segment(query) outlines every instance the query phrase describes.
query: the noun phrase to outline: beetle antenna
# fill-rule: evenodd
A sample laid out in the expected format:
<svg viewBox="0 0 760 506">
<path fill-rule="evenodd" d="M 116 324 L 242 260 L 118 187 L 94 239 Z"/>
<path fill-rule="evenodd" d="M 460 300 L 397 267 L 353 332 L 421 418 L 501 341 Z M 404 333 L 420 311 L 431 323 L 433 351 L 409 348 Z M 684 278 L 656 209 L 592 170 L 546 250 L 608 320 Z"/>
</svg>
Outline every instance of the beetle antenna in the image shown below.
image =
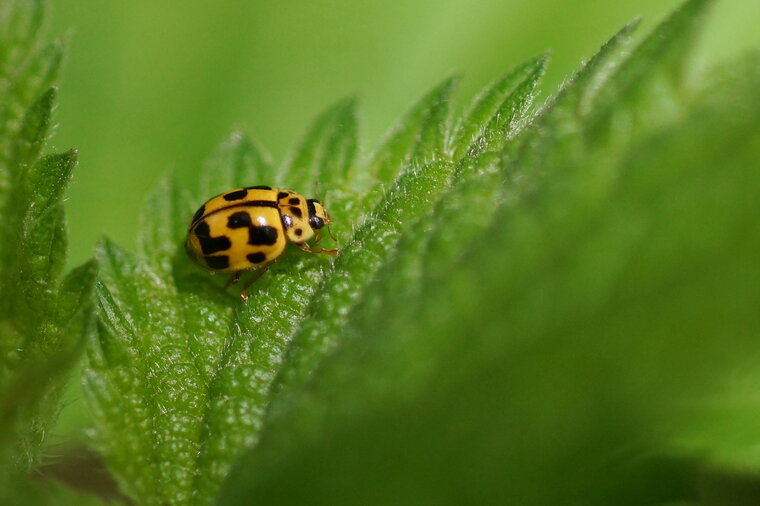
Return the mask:
<svg viewBox="0 0 760 506">
<path fill-rule="evenodd" d="M 315 192 L 319 201 L 322 203 L 328 222 L 331 221 L 330 215 L 327 211 L 327 206 L 326 202 L 327 196 L 327 190 L 321 191 L 320 184 L 318 180 L 315 184 Z M 329 236 L 330 236 L 333 241 L 337 242 L 336 236 L 332 233 L 329 224 L 325 227 Z"/>
<path fill-rule="evenodd" d="M 322 192 L 321 191 L 321 185 L 319 181 L 316 181 L 315 184 L 315 193 L 317 200 L 320 200 L 320 202 L 324 202 L 320 197 Z"/>
</svg>

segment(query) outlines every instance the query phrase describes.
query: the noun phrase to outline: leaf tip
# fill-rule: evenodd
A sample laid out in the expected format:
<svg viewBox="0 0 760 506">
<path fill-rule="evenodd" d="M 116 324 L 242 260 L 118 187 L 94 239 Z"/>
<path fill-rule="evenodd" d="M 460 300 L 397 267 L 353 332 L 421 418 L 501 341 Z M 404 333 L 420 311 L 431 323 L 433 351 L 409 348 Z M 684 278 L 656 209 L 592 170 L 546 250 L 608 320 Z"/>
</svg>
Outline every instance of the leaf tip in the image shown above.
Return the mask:
<svg viewBox="0 0 760 506">
<path fill-rule="evenodd" d="M 95 251 L 94 260 L 99 263 L 100 263 L 104 255 L 106 255 L 113 251 L 115 251 L 119 249 L 115 242 L 106 235 L 102 235 L 96 240 L 95 247 Z"/>
<path fill-rule="evenodd" d="M 551 60 L 554 54 L 554 51 L 550 49 L 546 49 L 533 58 L 531 66 L 535 68 L 533 69 L 541 74 L 545 71 Z"/>
<path fill-rule="evenodd" d="M 78 162 L 78 150 L 72 148 L 61 153 L 48 155 L 43 158 L 43 160 L 49 159 L 62 173 L 69 175 Z"/>
<path fill-rule="evenodd" d="M 342 118 L 349 116 L 355 116 L 358 107 L 359 99 L 358 95 L 356 93 L 352 93 L 341 98 L 334 102 L 332 106 L 327 109 L 327 114 L 334 114 L 335 117 Z"/>
<path fill-rule="evenodd" d="M 235 126 L 232 130 L 228 135 L 226 139 L 226 143 L 227 142 L 235 144 L 239 143 L 245 140 L 247 136 L 241 126 Z"/>
<path fill-rule="evenodd" d="M 71 270 L 64 279 L 64 292 L 70 294 L 78 292 L 84 294 L 91 292 L 98 274 L 99 268 L 99 264 L 95 258 L 90 258 L 89 260 Z"/>
</svg>

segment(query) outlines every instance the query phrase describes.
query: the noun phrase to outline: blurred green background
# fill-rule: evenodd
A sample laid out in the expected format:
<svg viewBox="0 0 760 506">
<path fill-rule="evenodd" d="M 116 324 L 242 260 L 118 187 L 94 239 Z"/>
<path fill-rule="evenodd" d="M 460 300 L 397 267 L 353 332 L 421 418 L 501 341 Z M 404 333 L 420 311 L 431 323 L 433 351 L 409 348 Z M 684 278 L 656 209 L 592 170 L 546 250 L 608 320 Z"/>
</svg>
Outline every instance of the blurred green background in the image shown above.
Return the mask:
<svg viewBox="0 0 760 506">
<path fill-rule="evenodd" d="M 549 48 L 554 52 L 544 89 L 552 89 L 622 25 L 637 15 L 645 16 L 645 31 L 681 2 L 677 0 L 641 0 L 637 2 L 605 2 L 597 0 L 401 0 L 374 2 L 351 0 L 290 0 L 285 2 L 180 0 L 113 2 L 54 0 L 51 35 L 65 34 L 71 43 L 56 117 L 59 127 L 51 146 L 58 151 L 75 146 L 81 153 L 68 203 L 71 246 L 70 265 L 88 259 L 97 238 L 104 234 L 129 247 L 133 245 L 140 205 L 149 187 L 168 169 L 173 169 L 183 182 L 191 182 L 204 158 L 234 128 L 240 128 L 259 140 L 277 161 L 315 115 L 336 100 L 352 93 L 361 98 L 363 153 L 368 154 L 384 132 L 412 101 L 451 72 L 465 76 L 459 95 L 459 108 L 479 88 L 510 66 Z M 706 63 L 760 42 L 755 25 L 760 16 L 760 2 L 753 0 L 722 0 L 711 17 L 701 56 Z"/>
</svg>

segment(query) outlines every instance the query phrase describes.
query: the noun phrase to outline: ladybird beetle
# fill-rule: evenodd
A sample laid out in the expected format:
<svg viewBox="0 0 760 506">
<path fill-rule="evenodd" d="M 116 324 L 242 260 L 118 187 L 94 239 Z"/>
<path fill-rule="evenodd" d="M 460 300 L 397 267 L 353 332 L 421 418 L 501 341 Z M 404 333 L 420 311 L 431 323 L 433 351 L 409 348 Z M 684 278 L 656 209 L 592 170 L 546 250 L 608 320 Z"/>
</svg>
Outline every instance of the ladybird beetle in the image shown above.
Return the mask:
<svg viewBox="0 0 760 506">
<path fill-rule="evenodd" d="M 237 283 L 244 271 L 259 270 L 258 274 L 247 282 L 241 294 L 243 301 L 247 300 L 247 288 L 264 273 L 273 262 L 282 255 L 289 240 L 305 252 L 316 253 L 337 254 L 337 249 L 310 248 L 305 242 L 315 236 L 317 244 L 321 239 L 321 228 L 330 224 L 330 216 L 320 201 L 316 199 L 307 199 L 291 190 L 274 188 L 267 186 L 250 186 L 226 192 L 207 201 L 196 211 L 189 226 L 186 242 L 186 250 L 193 262 L 206 269 L 215 272 L 233 274 L 226 286 Z"/>
</svg>

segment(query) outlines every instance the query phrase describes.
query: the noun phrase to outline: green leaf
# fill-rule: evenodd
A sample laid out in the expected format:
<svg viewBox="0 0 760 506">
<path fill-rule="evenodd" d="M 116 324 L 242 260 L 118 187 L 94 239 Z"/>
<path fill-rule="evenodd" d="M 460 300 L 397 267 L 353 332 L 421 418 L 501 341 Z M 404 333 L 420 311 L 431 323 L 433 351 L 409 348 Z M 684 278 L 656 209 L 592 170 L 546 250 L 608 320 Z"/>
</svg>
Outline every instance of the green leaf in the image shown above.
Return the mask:
<svg viewBox="0 0 760 506">
<path fill-rule="evenodd" d="M 27 112 L 18 133 L 11 137 L 13 149 L 5 165 L 7 180 L 7 198 L 3 199 L 0 191 L 0 206 L 6 219 L 6 224 L 0 232 L 0 256 L 7 267 L 15 266 L 23 251 L 14 247 L 22 234 L 21 229 L 30 225 L 29 218 L 24 216 L 30 213 L 39 216 L 36 206 L 42 204 L 41 200 L 45 198 L 44 189 L 55 185 L 58 176 L 70 171 L 73 165 L 59 160 L 55 157 L 36 162 L 47 136 L 54 94 L 54 90 L 50 90 L 33 104 Z M 49 197 L 46 207 L 60 200 L 61 194 L 60 190 Z M 13 268 L 7 268 L 7 275 L 13 275 Z M 41 184 L 44 188 L 36 189 L 35 184 Z"/>
<path fill-rule="evenodd" d="M 27 220 L 40 220 L 57 204 L 63 199 L 65 189 L 71 177 L 73 170 L 77 163 L 77 153 L 75 149 L 63 153 L 48 155 L 40 159 L 31 169 L 25 178 L 30 198 L 29 205 L 30 211 L 27 215 Z"/>
<path fill-rule="evenodd" d="M 449 87 L 442 90 L 441 100 L 431 103 L 426 116 L 420 124 L 420 127 L 409 162 L 415 167 L 421 168 L 433 162 L 447 160 L 448 156 L 445 152 L 446 135 L 449 129 L 449 117 L 450 113 L 448 101 L 459 81 L 452 79 Z"/>
<path fill-rule="evenodd" d="M 383 251 L 392 246 L 403 231 L 400 224 L 414 221 L 445 187 L 454 166 L 445 160 L 424 165 L 426 160 L 443 153 L 448 117 L 448 98 L 455 83 L 452 78 L 436 89 L 432 96 L 437 97 L 438 101 L 429 101 L 419 125 L 419 134 L 415 137 L 407 171 L 403 172 L 377 207 L 354 232 L 351 242 L 344 247 L 328 275 L 320 284 L 305 313 L 305 318 L 289 347 L 287 360 L 279 375 L 280 389 L 297 384 L 309 376 L 320 360 L 335 344 L 331 339 L 321 339 L 325 335 L 331 336 L 345 322 L 345 316 L 361 294 L 363 288 L 383 262 Z M 385 240 L 381 243 L 375 239 L 379 236 Z"/>
<path fill-rule="evenodd" d="M 192 207 L 171 177 L 162 180 L 146 201 L 139 240 L 141 255 L 132 256 L 106 240 L 97 251 L 101 268 L 98 295 L 102 325 L 98 337 L 89 347 L 85 384 L 88 403 L 95 413 L 97 429 L 94 440 L 126 494 L 143 504 L 189 504 L 205 501 L 194 492 L 198 454 L 209 385 L 226 343 L 231 314 L 231 298 L 225 295 L 213 284 L 190 272 L 183 245 Z M 216 165 L 211 168 L 231 175 L 247 163 L 248 157 L 227 156 L 229 166 Z"/>
<path fill-rule="evenodd" d="M 755 339 L 758 322 L 752 305 L 757 298 L 757 271 L 751 267 L 760 242 L 752 225 L 758 179 L 751 175 L 752 161 L 760 150 L 757 133 L 760 128 L 760 106 L 756 98 L 756 89 L 760 82 L 760 55 L 755 51 L 739 61 L 723 67 L 708 78 L 705 87 L 711 93 L 703 95 L 700 101 L 706 104 L 688 117 L 692 123 L 685 133 L 671 131 L 663 135 L 676 146 L 660 164 L 679 162 L 679 166 L 693 163 L 701 168 L 701 172 L 680 174 L 670 181 L 686 186 L 681 192 L 690 196 L 689 202 L 682 199 L 658 205 L 696 215 L 682 220 L 693 228 L 701 227 L 688 247 L 692 248 L 687 267 L 696 281 L 687 278 L 681 282 L 709 284 L 710 300 L 702 304 L 698 324 L 706 327 L 700 331 L 700 356 L 712 353 L 713 357 L 703 356 L 702 361 L 719 361 L 721 366 L 730 369 L 712 390 L 691 397 L 675 406 L 673 416 L 664 424 L 672 435 L 670 442 L 675 453 L 702 456 L 707 470 L 701 478 L 712 495 L 727 500 L 736 493 L 730 486 L 740 486 L 744 478 L 753 485 L 760 463 L 755 451 L 758 438 L 758 408 L 753 391 L 758 379 L 758 370 L 751 358 L 747 361 L 739 360 L 747 346 Z M 657 234 L 659 247 L 651 248 L 662 255 L 670 246 L 665 235 Z M 638 167 L 653 163 L 651 154 L 643 153 L 636 157 Z M 721 258 L 704 273 L 698 262 L 711 258 Z M 700 144 L 709 137 L 709 146 Z"/>
<path fill-rule="evenodd" d="M 97 262 L 93 259 L 80 266 L 71 270 L 63 279 L 59 290 L 60 294 L 60 303 L 56 306 L 57 319 L 68 333 L 74 336 L 80 336 L 83 345 L 85 336 L 93 335 L 95 321 L 93 293 L 97 276 Z"/>
<path fill-rule="evenodd" d="M 64 47 L 60 40 L 52 43 L 35 55 L 11 77 L 6 80 L 0 82 L 0 182 L 9 177 L 10 166 L 8 165 L 12 150 L 19 148 L 13 140 L 22 124 L 21 120 L 26 111 L 28 104 L 44 94 L 46 90 L 54 95 L 53 86 L 57 77 L 63 57 Z M 0 183 L 0 199 L 1 201 L 4 187 Z"/>
<path fill-rule="evenodd" d="M 25 285 L 24 296 L 24 301 L 18 300 L 14 303 L 17 309 L 25 316 L 31 318 L 47 307 L 56 296 L 56 279 L 62 271 L 65 259 L 60 250 L 66 251 L 67 243 L 63 206 L 59 204 L 42 220 L 25 224 L 20 245 L 23 253 L 16 266 L 17 270 L 16 274 L 18 281 Z"/>
<path fill-rule="evenodd" d="M 36 163 L 24 178 L 27 187 L 26 212 L 21 220 L 20 245 L 16 268 L 19 280 L 27 287 L 25 291 L 26 305 L 25 312 L 30 316 L 46 310 L 51 301 L 50 297 L 56 298 L 56 280 L 61 274 L 65 258 L 66 243 L 65 220 L 62 203 L 63 193 L 76 163 L 76 152 L 72 150 L 68 152 L 44 157 Z"/>
<path fill-rule="evenodd" d="M 386 257 L 384 253 L 394 245 L 404 231 L 404 223 L 408 226 L 421 216 L 446 186 L 453 171 L 453 163 L 444 160 L 426 163 L 431 157 L 442 156 L 447 129 L 448 113 L 448 97 L 454 83 L 450 79 L 444 88 L 448 91 L 439 94 L 439 102 L 431 103 L 420 126 L 420 131 L 407 171 L 402 173 L 380 203 L 359 227 L 355 229 L 351 242 L 344 247 L 328 275 L 321 283 L 306 311 L 306 318 L 290 344 L 287 361 L 280 372 L 281 388 L 298 384 L 308 378 L 323 356 L 335 346 L 336 331 L 345 323 L 345 315 L 361 296 L 363 290 L 383 263 Z"/>
<path fill-rule="evenodd" d="M 27 359 L 21 362 L 18 370 L 14 376 L 18 384 L 8 388 L 13 404 L 14 415 L 24 421 L 19 430 L 19 447 L 22 454 L 17 466 L 29 467 L 37 463 L 49 426 L 60 410 L 59 401 L 69 372 L 81 357 L 86 337 L 93 332 L 95 323 L 92 296 L 97 270 L 95 262 L 90 261 L 70 271 L 61 282 L 55 303 L 38 304 L 41 311 L 53 311 L 43 319 L 37 335 L 30 335 L 20 347 L 29 351 Z"/>
<path fill-rule="evenodd" d="M 349 322 L 340 333 L 342 337 L 361 335 L 376 326 L 384 324 L 385 305 L 394 305 L 394 310 L 411 316 L 417 310 L 425 275 L 435 272 L 442 274 L 450 269 L 451 263 L 458 263 L 471 242 L 479 240 L 479 236 L 490 223 L 499 203 L 505 199 L 503 188 L 505 176 L 499 168 L 501 157 L 499 153 L 507 142 L 520 131 L 545 65 L 545 57 L 539 57 L 511 70 L 481 93 L 460 122 L 457 138 L 453 145 L 462 148 L 456 151 L 462 156 L 455 168 L 453 183 L 417 222 L 405 232 L 395 250 L 386 261 L 362 299 L 349 316 Z M 488 206 L 472 204 L 479 202 L 489 202 Z M 427 250 L 436 250 L 434 255 Z"/>
<path fill-rule="evenodd" d="M 67 246 L 63 203 L 65 190 L 76 162 L 76 151 L 42 156 L 49 135 L 56 90 L 53 86 L 62 55 L 61 43 L 56 43 L 40 49 L 39 33 L 44 11 L 42 1 L 8 1 L 0 5 L 0 213 L 3 217 L 0 227 L 0 433 L 0 463 L 3 478 L 0 483 L 0 503 L 16 504 L 29 494 L 36 494 L 34 485 L 26 482 L 26 475 L 38 465 L 48 435 L 61 407 L 60 397 L 68 375 L 82 355 L 84 340 L 95 329 L 91 299 L 95 275 L 93 263 L 86 264 L 61 279 Z"/>
<path fill-rule="evenodd" d="M 635 20 L 627 24 L 606 43 L 599 50 L 581 69 L 565 83 L 539 114 L 537 118 L 527 127 L 514 156 L 514 172 L 520 172 L 521 179 L 531 181 L 519 167 L 532 167 L 544 162 L 535 158 L 543 158 L 548 148 L 559 140 L 567 137 L 562 134 L 581 128 L 583 123 L 600 91 L 604 89 L 616 70 L 628 56 L 626 50 L 630 43 L 631 34 L 639 26 L 639 21 Z"/>
<path fill-rule="evenodd" d="M 7 0 L 0 8 L 0 63 L 0 74 L 4 77 L 9 75 L 34 49 L 45 15 L 45 0 Z"/>
<path fill-rule="evenodd" d="M 138 239 L 140 256 L 132 256 L 107 241 L 101 246 L 98 257 L 102 270 L 98 293 L 102 321 L 99 338 L 91 343 L 86 381 L 89 403 L 96 414 L 95 442 L 128 495 L 143 504 L 207 504 L 215 495 L 231 463 L 243 449 L 256 442 L 271 383 L 287 341 L 302 314 L 305 300 L 312 293 L 328 259 L 290 251 L 251 291 L 252 302 L 238 309 L 239 298 L 227 295 L 212 277 L 191 264 L 183 249 L 184 236 L 193 208 L 171 178 L 165 178 L 147 198 Z M 271 174 L 271 167 L 247 139 L 237 135 L 223 144 L 206 165 L 205 186 L 209 192 L 237 186 Z M 343 187 L 352 184 L 329 171 L 350 177 L 356 143 L 355 132 L 345 122 L 354 117 L 353 105 L 336 111 L 331 123 L 315 133 L 318 138 L 305 141 L 318 155 L 309 163 L 313 174 L 328 174 Z M 177 413 L 178 418 L 167 420 L 166 412 Z"/>
<path fill-rule="evenodd" d="M 667 124 L 678 116 L 691 95 L 685 81 L 695 38 L 712 0 L 689 0 L 653 31 L 619 67 L 596 98 L 599 104 L 588 123 L 589 136 L 597 140 L 609 138 L 611 142 L 627 142 L 629 137 L 636 134 L 638 130 L 644 131 Z"/>
<path fill-rule="evenodd" d="M 420 258 L 418 250 L 437 229 L 431 224 L 436 213 L 430 211 L 452 172 L 462 173 L 450 164 L 440 164 L 403 174 L 387 198 L 360 229 L 356 231 L 352 242 L 335 264 L 336 270 L 332 278 L 327 278 L 310 307 L 311 318 L 305 321 L 291 348 L 291 361 L 284 368 L 283 376 L 287 382 L 299 375 L 304 378 L 319 361 L 317 357 L 326 353 L 332 347 L 342 325 L 357 300 L 363 300 L 371 307 L 371 293 L 363 298 L 359 290 L 383 267 L 406 264 Z M 522 110 L 530 103 L 533 91 L 545 63 L 541 60 L 525 66 L 510 74 L 499 83 L 501 88 L 509 88 L 513 93 L 501 93 L 499 105 L 487 117 L 484 104 L 477 112 L 480 121 L 487 123 L 477 133 L 495 138 L 502 136 L 517 123 L 517 109 Z M 431 105 L 427 123 L 423 123 L 420 136 L 410 164 L 422 163 L 437 150 L 442 151 L 447 117 L 447 93 L 437 104 Z M 404 272 L 393 271 L 402 281 L 403 289 L 413 291 L 414 279 L 412 272 L 420 270 L 419 265 Z M 409 244 L 401 244 L 394 253 L 384 255 L 380 252 L 393 247 L 394 235 L 406 232 Z M 389 279 L 380 277 L 392 293 L 398 287 L 391 275 Z M 471 115 L 468 127 L 472 131 L 477 131 L 477 120 Z M 396 222 L 412 224 L 405 230 L 395 229 Z M 352 272 L 350 284 L 337 272 Z M 369 238 L 374 234 L 384 237 L 382 244 Z M 457 196 L 455 184 L 445 195 Z M 382 223 L 383 217 L 394 216 L 394 222 Z M 479 217 L 488 217 L 487 213 L 480 211 Z M 447 202 L 448 198 L 443 196 L 439 202 Z M 432 151 L 426 151 L 426 146 L 433 146 Z M 446 226 L 456 225 L 446 222 Z M 495 187 L 487 184 L 488 189 Z M 410 260 L 405 262 L 404 255 Z"/>
<path fill-rule="evenodd" d="M 254 285 L 249 303 L 235 311 L 220 360 L 210 380 L 208 405 L 204 417 L 204 428 L 201 435 L 196 485 L 199 496 L 208 500 L 215 497 L 233 461 L 243 450 L 255 444 L 271 394 L 271 386 L 291 337 L 303 317 L 306 306 L 324 272 L 327 258 L 290 251 Z M 337 228 L 348 230 L 359 217 L 356 212 L 348 214 L 342 205 L 351 204 L 346 197 L 354 192 L 356 174 L 352 169 L 356 152 L 355 103 L 351 100 L 341 102 L 319 117 L 289 162 L 290 167 L 308 168 L 308 172 L 298 172 L 304 177 L 331 174 L 329 180 L 342 190 L 331 194 L 329 207 Z"/>
<path fill-rule="evenodd" d="M 372 213 L 383 251 L 361 242 L 362 228 L 346 249 L 320 287 L 284 364 L 281 394 L 263 430 L 259 445 L 238 462 L 217 504 L 288 501 L 315 504 L 558 504 L 633 504 L 696 503 L 704 495 L 731 504 L 737 490 L 715 481 L 757 463 L 751 452 L 758 432 L 751 392 L 757 383 L 756 364 L 747 353 L 758 334 L 760 236 L 756 225 L 760 189 L 755 160 L 760 156 L 760 107 L 756 60 L 747 73 L 706 85 L 711 94 L 684 93 L 693 82 L 681 82 L 672 90 L 684 92 L 675 110 L 663 111 L 659 121 L 624 128 L 631 136 L 596 131 L 598 117 L 644 117 L 657 113 L 659 81 L 676 74 L 705 3 L 691 1 L 629 56 L 622 49 L 632 25 L 616 36 L 504 150 L 458 160 L 451 187 L 428 213 L 389 214 L 406 232 L 386 239 L 383 207 Z M 636 73 L 636 91 L 618 81 L 645 58 L 647 69 Z M 373 271 L 351 258 L 375 257 Z M 707 480 L 700 464 L 705 453 L 711 457 Z M 477 220 L 484 207 L 493 219 Z"/>
<path fill-rule="evenodd" d="M 45 93 L 30 107 L 22 121 L 18 137 L 11 153 L 11 157 L 18 170 L 23 170 L 30 162 L 38 157 L 49 132 L 51 114 L 56 94 L 56 89 L 52 88 Z"/>
<path fill-rule="evenodd" d="M 489 202 L 497 202 L 503 176 L 499 168 L 500 155 L 486 152 L 477 157 L 464 159 L 455 167 L 456 179 L 411 227 L 405 230 L 394 251 L 388 255 L 379 271 L 366 289 L 366 293 L 348 315 L 348 321 L 339 332 L 336 340 L 356 338 L 378 326 L 393 325 L 386 322 L 387 306 L 393 306 L 396 311 L 412 317 L 418 309 L 426 277 L 432 272 L 441 274 L 450 270 L 452 264 L 457 264 L 473 241 L 480 241 L 483 230 L 490 224 L 497 207 L 472 206 L 472 201 L 479 199 Z M 435 248 L 436 254 L 428 253 Z"/>
<path fill-rule="evenodd" d="M 456 80 L 446 80 L 411 109 L 365 166 L 356 163 L 358 129 L 355 100 L 342 100 L 317 118 L 277 175 L 263 152 L 243 136 L 233 135 L 208 162 L 197 203 L 170 176 L 161 181 L 146 202 L 135 256 L 106 241 L 98 248 L 99 333 L 89 342 L 86 393 L 95 418 L 93 438 L 125 492 L 138 504 L 239 504 L 288 502 L 310 504 L 658 504 L 697 501 L 701 456 L 719 467 L 718 477 L 741 465 L 752 465 L 753 405 L 746 400 L 756 379 L 750 351 L 758 331 L 757 213 L 758 178 L 754 177 L 760 116 L 754 70 L 698 85 L 686 71 L 688 49 L 707 2 L 692 0 L 630 52 L 631 23 L 618 33 L 538 111 L 531 107 L 547 60 L 541 56 L 514 68 L 483 91 L 451 131 L 450 102 Z M 312 196 L 324 184 L 341 251 L 335 259 L 291 249 L 251 288 L 247 305 L 238 300 L 239 289 L 193 266 L 182 249 L 189 216 L 202 200 L 228 188 L 275 182 Z M 726 390 L 749 407 L 728 423 L 715 413 L 713 396 Z M 748 371 L 746 388 L 732 389 L 738 371 Z M 744 428 L 749 437 L 730 438 Z"/>
<path fill-rule="evenodd" d="M 179 189 L 172 176 L 168 175 L 160 181 L 146 199 L 140 219 L 140 231 L 138 237 L 138 248 L 144 260 L 159 273 L 165 282 L 171 283 L 171 273 L 175 259 L 178 254 L 178 247 L 184 243 L 184 236 L 190 223 L 193 211 L 189 197 Z"/>
<path fill-rule="evenodd" d="M 102 325 L 97 339 L 90 348 L 90 367 L 85 376 L 85 391 L 93 407 L 100 430 L 96 437 L 97 445 L 110 461 L 112 472 L 119 478 L 126 493 L 145 504 L 186 503 L 190 499 L 200 419 L 196 416 L 203 404 L 203 383 L 193 351 L 188 345 L 176 291 L 149 267 L 106 240 L 97 250 L 100 272 L 97 292 Z"/>
<path fill-rule="evenodd" d="M 489 150 L 494 142 L 508 137 L 511 133 L 504 125 L 513 126 L 519 122 L 514 120 L 520 117 L 532 98 L 530 93 L 535 87 L 543 74 L 549 56 L 544 55 L 528 61 L 505 74 L 485 88 L 473 101 L 468 110 L 458 123 L 452 139 L 452 149 L 455 160 L 461 158 L 471 149 L 476 146 L 481 150 Z"/>
<path fill-rule="evenodd" d="M 10 98 L 19 102 L 28 102 L 33 97 L 41 94 L 46 90 L 54 86 L 64 58 L 66 46 L 62 40 L 58 39 L 48 44 L 28 60 L 24 66 L 20 68 L 10 90 Z"/>
<path fill-rule="evenodd" d="M 597 52 L 567 83 L 563 85 L 546 110 L 545 116 L 560 121 L 571 121 L 572 116 L 582 117 L 587 115 L 600 91 L 606 89 L 608 81 L 615 75 L 620 66 L 629 56 L 632 34 L 640 24 L 640 19 L 635 19 L 624 26 L 608 41 Z"/>
</svg>

